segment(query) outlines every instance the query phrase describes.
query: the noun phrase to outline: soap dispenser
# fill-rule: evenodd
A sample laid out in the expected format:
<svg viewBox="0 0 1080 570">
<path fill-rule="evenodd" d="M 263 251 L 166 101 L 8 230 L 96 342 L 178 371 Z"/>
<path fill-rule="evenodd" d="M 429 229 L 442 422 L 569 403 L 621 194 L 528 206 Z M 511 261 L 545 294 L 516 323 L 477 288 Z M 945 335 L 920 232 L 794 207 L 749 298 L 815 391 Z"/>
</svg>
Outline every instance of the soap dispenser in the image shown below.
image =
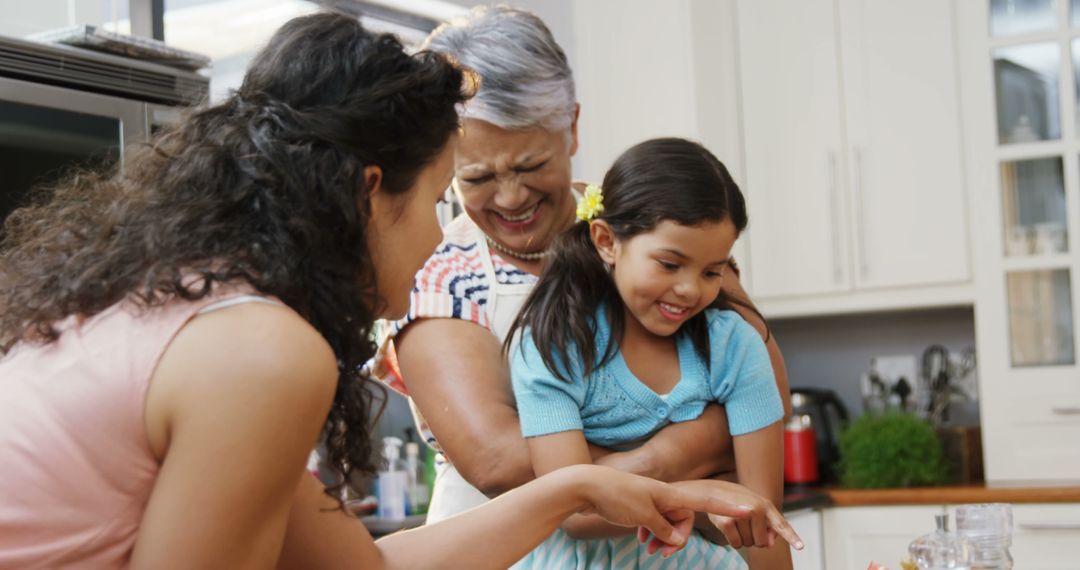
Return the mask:
<svg viewBox="0 0 1080 570">
<path fill-rule="evenodd" d="M 408 491 L 408 480 L 406 472 L 402 466 L 400 456 L 402 440 L 396 437 L 388 436 L 383 439 L 385 464 L 384 468 L 378 472 L 377 480 L 378 516 L 385 519 L 400 520 L 406 518 L 406 503 Z"/>
</svg>

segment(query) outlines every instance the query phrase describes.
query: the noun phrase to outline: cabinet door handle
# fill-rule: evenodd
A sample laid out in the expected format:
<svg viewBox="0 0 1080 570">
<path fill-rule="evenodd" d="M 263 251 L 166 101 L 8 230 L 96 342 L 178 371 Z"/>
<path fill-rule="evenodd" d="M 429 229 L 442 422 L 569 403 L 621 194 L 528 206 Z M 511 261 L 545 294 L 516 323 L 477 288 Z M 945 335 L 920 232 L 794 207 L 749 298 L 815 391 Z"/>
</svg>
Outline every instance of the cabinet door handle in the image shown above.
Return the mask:
<svg viewBox="0 0 1080 570">
<path fill-rule="evenodd" d="M 827 166 L 829 175 L 830 221 L 830 232 L 832 252 L 834 281 L 836 285 L 841 285 L 843 281 L 843 271 L 841 259 L 841 253 L 840 234 L 837 229 L 839 218 L 838 212 L 839 208 L 837 162 L 837 153 L 829 150 L 827 158 Z"/>
<path fill-rule="evenodd" d="M 856 202 L 857 215 L 856 226 L 859 265 L 860 275 L 864 281 L 868 278 L 870 270 L 866 251 L 867 247 L 865 232 L 865 212 L 863 192 L 864 188 L 863 171 L 863 154 L 861 148 L 855 147 L 853 152 L 854 156 L 854 198 Z"/>
<path fill-rule="evenodd" d="M 1033 530 L 1037 531 L 1042 530 L 1080 530 L 1080 522 L 1045 522 L 1041 523 L 1020 523 L 1018 526 L 1023 529 L 1028 530 Z"/>
<path fill-rule="evenodd" d="M 1053 414 L 1058 415 L 1080 415 L 1080 406 L 1064 406 L 1062 407 L 1052 407 L 1051 410 Z"/>
</svg>

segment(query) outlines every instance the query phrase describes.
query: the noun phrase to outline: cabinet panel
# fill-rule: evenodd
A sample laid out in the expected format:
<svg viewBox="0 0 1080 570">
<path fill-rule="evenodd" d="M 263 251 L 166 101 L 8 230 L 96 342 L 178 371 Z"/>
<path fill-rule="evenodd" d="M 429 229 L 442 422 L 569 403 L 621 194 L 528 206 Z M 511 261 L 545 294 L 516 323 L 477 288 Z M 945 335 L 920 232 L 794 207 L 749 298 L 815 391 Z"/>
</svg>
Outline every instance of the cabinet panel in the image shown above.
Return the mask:
<svg viewBox="0 0 1080 570">
<path fill-rule="evenodd" d="M 802 539 L 805 547 L 802 551 L 792 550 L 793 570 L 823 570 L 824 565 L 823 530 L 822 513 L 818 510 L 804 510 L 785 514 L 792 527 Z"/>
<path fill-rule="evenodd" d="M 860 289 L 963 282 L 970 278 L 967 216 L 963 176 L 952 2 L 939 0 L 839 0 L 841 47 L 851 187 L 851 209 L 855 286 Z"/>
<path fill-rule="evenodd" d="M 825 516 L 826 568 L 842 570 L 849 569 L 865 569 L 872 560 L 892 568 L 897 568 L 901 560 L 907 557 L 907 548 L 912 540 L 934 530 L 934 515 L 943 513 L 943 506 L 901 506 L 897 507 L 851 507 L 826 509 Z"/>
<path fill-rule="evenodd" d="M 1031 504 L 1031 505 L 1013 505 L 1014 524 L 1013 543 L 1011 550 L 1015 567 L 1033 570 L 1072 570 L 1077 568 L 1077 545 L 1080 545 L 1080 504 Z"/>
<path fill-rule="evenodd" d="M 832 0 L 742 0 L 736 5 L 739 30 L 740 78 L 746 169 L 745 190 L 749 201 L 750 227 L 748 234 L 752 288 L 756 298 L 832 292 L 849 289 L 845 241 L 846 226 L 842 211 L 846 206 L 842 196 L 844 163 L 840 113 L 840 97 L 836 31 Z"/>
</svg>

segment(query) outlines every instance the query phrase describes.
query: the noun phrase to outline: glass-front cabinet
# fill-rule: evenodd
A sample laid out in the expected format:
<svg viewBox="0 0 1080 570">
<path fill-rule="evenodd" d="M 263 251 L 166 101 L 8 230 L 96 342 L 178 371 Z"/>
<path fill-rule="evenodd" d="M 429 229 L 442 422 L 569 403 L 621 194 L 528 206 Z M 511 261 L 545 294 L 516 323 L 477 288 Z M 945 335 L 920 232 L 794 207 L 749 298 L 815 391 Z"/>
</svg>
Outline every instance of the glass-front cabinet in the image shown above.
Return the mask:
<svg viewBox="0 0 1080 570">
<path fill-rule="evenodd" d="M 964 0 L 956 3 L 967 167 L 972 189 L 973 255 L 976 278 L 976 321 L 981 385 L 980 390 L 987 479 L 992 482 L 1080 481 L 1080 369 L 1077 365 L 1077 306 L 1080 296 L 1075 280 L 1080 271 L 1080 242 L 1077 238 L 1080 202 L 1080 0 Z"/>
</svg>

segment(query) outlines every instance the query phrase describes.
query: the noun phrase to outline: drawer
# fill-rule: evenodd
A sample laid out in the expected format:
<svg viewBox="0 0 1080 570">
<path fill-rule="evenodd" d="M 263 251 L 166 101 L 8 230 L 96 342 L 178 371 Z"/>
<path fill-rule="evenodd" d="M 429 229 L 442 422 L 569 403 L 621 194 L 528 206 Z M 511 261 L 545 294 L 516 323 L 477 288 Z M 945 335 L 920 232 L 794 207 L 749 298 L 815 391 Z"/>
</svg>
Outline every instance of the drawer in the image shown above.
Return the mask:
<svg viewBox="0 0 1080 570">
<path fill-rule="evenodd" d="M 1080 502 L 1069 504 L 1022 504 L 1013 506 L 1014 522 L 1013 545 L 1011 549 L 1015 568 L 1029 570 L 1075 570 L 1080 567 Z"/>
</svg>

